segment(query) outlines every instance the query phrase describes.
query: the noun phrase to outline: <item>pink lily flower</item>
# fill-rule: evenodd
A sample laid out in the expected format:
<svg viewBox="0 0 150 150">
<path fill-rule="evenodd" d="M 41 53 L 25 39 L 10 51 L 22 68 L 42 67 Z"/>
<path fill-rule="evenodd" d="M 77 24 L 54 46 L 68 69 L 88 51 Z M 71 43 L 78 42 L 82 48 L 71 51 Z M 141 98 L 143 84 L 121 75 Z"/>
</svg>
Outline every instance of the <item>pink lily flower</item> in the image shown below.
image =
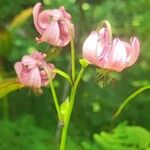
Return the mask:
<svg viewBox="0 0 150 150">
<path fill-rule="evenodd" d="M 70 42 L 71 38 L 70 31 L 71 29 L 74 33 L 74 26 L 71 21 L 71 15 L 67 12 L 66 12 L 64 7 L 62 6 L 58 9 L 46 10 L 42 11 L 42 5 L 41 3 L 37 3 L 34 7 L 33 10 L 33 14 L 34 24 L 36 29 L 39 33 L 41 36 L 40 38 L 36 38 L 36 39 L 39 43 L 43 42 L 47 42 L 52 45 L 54 46 L 63 47 L 67 45 Z"/>
<path fill-rule="evenodd" d="M 137 37 L 133 37 L 130 39 L 130 43 L 125 42 L 120 40 L 117 38 L 113 40 L 113 43 L 110 43 L 108 37 L 108 30 L 101 28 L 100 32 L 98 33 L 94 31 L 90 34 L 90 35 L 85 41 L 83 45 L 82 51 L 83 53 L 83 57 L 90 63 L 102 68 L 119 72 L 135 63 L 139 56 L 140 50 L 140 43 Z"/>
<path fill-rule="evenodd" d="M 41 88 L 43 86 L 47 86 L 50 80 L 53 80 L 55 76 L 55 73 L 51 71 L 56 67 L 52 64 L 47 64 L 45 60 L 44 59 L 46 56 L 47 55 L 36 51 L 31 54 L 33 55 L 26 55 L 22 58 L 21 62 L 16 62 L 14 66 L 19 82 L 26 86 L 32 87 L 35 88 Z"/>
<path fill-rule="evenodd" d="M 82 52 L 83 52 L 83 56 L 89 63 L 97 65 L 99 64 L 100 66 L 100 60 L 103 56 L 104 55 L 107 48 L 108 48 L 109 42 L 109 37 L 108 33 L 109 35 L 107 28 L 100 28 L 102 29 L 98 32 L 94 31 L 88 36 L 83 45 Z"/>
</svg>

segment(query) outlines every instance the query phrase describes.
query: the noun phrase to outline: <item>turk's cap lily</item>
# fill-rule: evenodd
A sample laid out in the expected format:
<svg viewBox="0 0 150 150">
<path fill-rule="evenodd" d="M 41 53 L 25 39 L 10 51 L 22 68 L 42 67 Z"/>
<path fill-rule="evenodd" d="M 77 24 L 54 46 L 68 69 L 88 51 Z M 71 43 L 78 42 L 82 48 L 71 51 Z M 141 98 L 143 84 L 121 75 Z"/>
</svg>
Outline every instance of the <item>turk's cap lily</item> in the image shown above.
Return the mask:
<svg viewBox="0 0 150 150">
<path fill-rule="evenodd" d="M 63 6 L 62 6 L 58 9 L 54 9 L 50 10 L 50 9 L 42 11 L 42 5 L 41 3 L 37 3 L 34 7 L 33 10 L 33 14 L 34 24 L 36 29 L 39 33 L 41 36 L 40 38 L 36 38 L 36 39 L 39 43 L 42 42 L 47 42 L 52 45 L 54 46 L 63 47 L 67 45 L 70 42 L 71 38 L 70 30 L 72 30 L 74 33 L 74 26 L 71 21 L 71 15 L 67 12 Z"/>
<path fill-rule="evenodd" d="M 82 50 L 84 59 L 85 59 L 90 63 L 99 67 L 102 68 L 119 72 L 128 67 L 134 64 L 137 60 L 139 56 L 140 50 L 140 43 L 137 37 L 133 37 L 130 39 L 130 43 L 128 43 L 119 39 L 120 38 L 115 38 L 111 44 L 109 38 L 109 33 L 107 29 L 108 28 L 101 28 L 99 32 L 94 31 L 88 36 L 83 45 L 83 46 Z"/>
<path fill-rule="evenodd" d="M 36 51 L 30 55 L 27 55 L 23 56 L 22 60 L 18 62 L 16 62 L 14 66 L 19 82 L 20 82 L 24 85 L 30 87 L 37 88 L 41 88 L 43 86 L 47 86 L 49 82 L 49 80 L 53 80 L 55 76 L 55 73 L 53 71 L 55 67 L 53 64 L 47 63 L 46 62 L 44 59 L 46 56 L 47 55 Z M 46 72 L 45 67 L 48 70 L 49 74 L 47 74 L 47 70 Z"/>
</svg>

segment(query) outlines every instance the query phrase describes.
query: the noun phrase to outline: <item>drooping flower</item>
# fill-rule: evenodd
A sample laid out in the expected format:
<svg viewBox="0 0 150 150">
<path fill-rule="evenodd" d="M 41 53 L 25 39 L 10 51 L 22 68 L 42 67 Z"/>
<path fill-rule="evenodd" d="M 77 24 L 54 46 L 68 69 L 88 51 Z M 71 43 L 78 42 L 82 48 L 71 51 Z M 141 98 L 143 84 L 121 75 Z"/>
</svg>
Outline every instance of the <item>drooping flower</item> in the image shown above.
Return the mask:
<svg viewBox="0 0 150 150">
<path fill-rule="evenodd" d="M 89 63 L 97 65 L 99 62 L 99 60 L 105 52 L 105 51 L 108 47 L 109 43 L 109 37 L 108 33 L 109 35 L 107 28 L 100 28 L 102 29 L 98 32 L 94 31 L 88 36 L 83 45 L 82 52 L 83 52 L 83 56 Z"/>
<path fill-rule="evenodd" d="M 35 39 L 39 42 L 47 42 L 52 45 L 54 46 L 63 47 L 67 45 L 70 42 L 71 38 L 70 30 L 72 30 L 74 33 L 74 27 L 71 21 L 71 15 L 67 12 L 66 12 L 64 7 L 62 5 L 59 9 L 45 10 L 42 11 L 42 5 L 41 3 L 37 3 L 34 7 L 33 10 L 33 14 L 34 24 L 36 29 L 39 33 L 41 37 Z"/>
<path fill-rule="evenodd" d="M 53 80 L 55 76 L 55 73 L 51 71 L 56 67 L 52 64 L 45 63 L 47 62 L 44 59 L 46 56 L 47 55 L 36 51 L 31 54 L 32 55 L 27 55 L 23 56 L 22 60 L 20 62 L 16 62 L 14 66 L 19 82 L 26 86 L 36 88 L 41 88 L 43 86 L 47 86 L 49 82 L 49 80 Z"/>
<path fill-rule="evenodd" d="M 82 48 L 83 56 L 89 63 L 93 64 L 101 68 L 102 68 L 119 72 L 135 63 L 139 56 L 140 50 L 140 43 L 137 37 L 133 37 L 130 39 L 130 43 L 124 42 L 117 38 L 114 39 L 112 43 L 110 43 L 109 36 L 108 37 L 109 34 L 107 28 L 101 28 L 99 32 L 93 31 L 90 35 L 85 41 Z"/>
</svg>

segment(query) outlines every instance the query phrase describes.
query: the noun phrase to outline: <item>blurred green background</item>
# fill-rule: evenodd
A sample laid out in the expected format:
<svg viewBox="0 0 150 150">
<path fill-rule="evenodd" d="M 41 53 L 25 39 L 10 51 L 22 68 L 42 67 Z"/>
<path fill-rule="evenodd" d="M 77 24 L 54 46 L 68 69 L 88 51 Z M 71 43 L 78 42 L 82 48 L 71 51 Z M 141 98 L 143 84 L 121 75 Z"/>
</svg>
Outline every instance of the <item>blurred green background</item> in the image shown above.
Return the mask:
<svg viewBox="0 0 150 150">
<path fill-rule="evenodd" d="M 63 4 L 68 12 L 69 11 L 72 16 L 75 27 L 75 37 L 76 57 L 77 55 L 76 63 L 78 63 L 78 58 L 82 58 L 81 50 L 83 42 L 91 31 L 95 29 L 99 22 L 105 19 L 109 20 L 112 26 L 113 36 L 129 41 L 131 36 L 138 36 L 141 42 L 141 54 L 136 64 L 120 73 L 111 75 L 107 80 L 107 84 L 105 81 L 100 81 L 100 76 L 95 67 L 91 65 L 84 75 L 79 87 L 76 98 L 75 107 L 72 116 L 69 131 L 69 136 L 67 144 L 69 150 L 132 150 L 150 150 L 150 117 L 150 92 L 147 90 L 136 97 L 116 119 L 111 118 L 125 98 L 141 87 L 150 84 L 150 0 L 42 0 L 43 8 L 56 8 Z M 38 95 L 28 88 L 16 91 L 0 99 L 0 150 L 57 150 L 59 138 L 60 128 L 57 122 L 57 117 L 53 102 L 49 88 L 43 88 L 43 95 Z M 7 78 L 16 77 L 13 67 L 14 63 L 22 58 L 21 57 L 35 49 L 42 51 L 48 54 L 48 60 L 63 70 L 70 73 L 70 47 L 68 46 L 62 49 L 55 50 L 46 43 L 38 45 L 34 39 L 38 34 L 34 28 L 31 8 L 39 1 L 35 0 L 0 0 L 0 82 Z M 69 91 L 69 87 L 65 80 L 57 76 L 54 82 L 60 102 L 65 100 Z"/>
</svg>

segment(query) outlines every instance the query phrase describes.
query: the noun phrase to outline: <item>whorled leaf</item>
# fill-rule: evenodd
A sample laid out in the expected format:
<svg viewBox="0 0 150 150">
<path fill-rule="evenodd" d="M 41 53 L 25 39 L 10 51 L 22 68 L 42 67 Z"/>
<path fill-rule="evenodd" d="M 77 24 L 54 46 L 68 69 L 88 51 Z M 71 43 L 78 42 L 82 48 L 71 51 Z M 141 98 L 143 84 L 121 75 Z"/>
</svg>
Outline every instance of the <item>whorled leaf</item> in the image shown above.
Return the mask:
<svg viewBox="0 0 150 150">
<path fill-rule="evenodd" d="M 68 98 L 61 104 L 60 108 L 61 118 L 62 116 L 61 120 L 62 119 L 64 123 L 65 123 L 67 115 L 68 110 L 69 108 L 69 104 L 70 104 L 69 102 L 69 98 Z"/>
</svg>

